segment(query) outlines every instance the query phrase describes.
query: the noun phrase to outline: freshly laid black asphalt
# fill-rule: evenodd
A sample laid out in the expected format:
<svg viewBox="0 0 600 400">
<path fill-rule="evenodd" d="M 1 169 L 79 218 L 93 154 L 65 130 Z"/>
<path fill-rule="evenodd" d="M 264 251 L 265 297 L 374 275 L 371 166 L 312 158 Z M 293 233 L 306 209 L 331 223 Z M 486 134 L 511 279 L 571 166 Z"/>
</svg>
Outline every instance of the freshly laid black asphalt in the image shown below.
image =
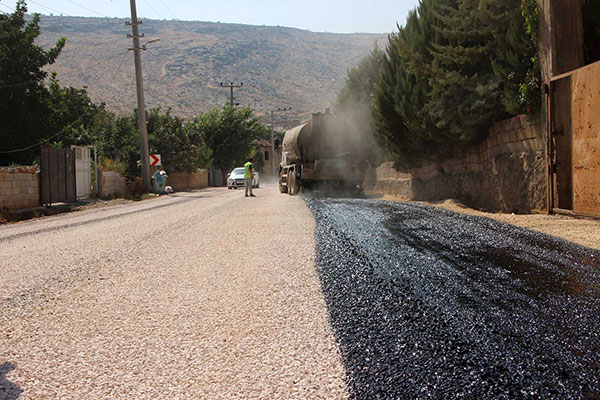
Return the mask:
<svg viewBox="0 0 600 400">
<path fill-rule="evenodd" d="M 307 202 L 317 221 L 317 263 L 334 330 L 346 366 L 352 398 L 359 399 L 600 399 L 600 253 L 556 238 L 482 218 L 463 215 L 424 205 L 355 199 L 308 199 Z"/>
</svg>

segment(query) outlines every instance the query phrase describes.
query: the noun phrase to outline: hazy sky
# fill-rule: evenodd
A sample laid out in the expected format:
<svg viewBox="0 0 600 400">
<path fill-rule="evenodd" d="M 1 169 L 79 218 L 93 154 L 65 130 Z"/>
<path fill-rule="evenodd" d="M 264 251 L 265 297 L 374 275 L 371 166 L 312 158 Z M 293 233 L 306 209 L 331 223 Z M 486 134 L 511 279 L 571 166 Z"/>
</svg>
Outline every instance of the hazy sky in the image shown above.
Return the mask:
<svg viewBox="0 0 600 400">
<path fill-rule="evenodd" d="M 357 32 L 388 33 L 396 30 L 396 22 L 403 26 L 408 11 L 416 6 L 419 0 L 327 0 L 323 1 L 311 0 L 296 1 L 292 0 L 267 0 L 245 1 L 239 0 L 217 1 L 195 0 L 136 0 L 138 11 L 138 17 L 150 19 L 173 19 L 239 23 L 245 24 L 294 27 L 322 32 L 352 33 Z M 44 14 L 59 14 L 77 16 L 95 16 L 126 17 L 130 16 L 129 0 L 26 0 L 29 11 Z M 0 11 L 7 13 L 14 8 L 17 0 L 0 0 Z"/>
</svg>

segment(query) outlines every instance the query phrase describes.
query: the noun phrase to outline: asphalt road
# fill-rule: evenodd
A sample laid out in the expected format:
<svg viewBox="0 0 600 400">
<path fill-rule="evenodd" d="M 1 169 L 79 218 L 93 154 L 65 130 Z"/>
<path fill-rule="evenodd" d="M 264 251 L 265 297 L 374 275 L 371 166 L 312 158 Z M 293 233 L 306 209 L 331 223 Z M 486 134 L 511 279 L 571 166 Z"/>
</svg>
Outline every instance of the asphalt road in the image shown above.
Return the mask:
<svg viewBox="0 0 600 400">
<path fill-rule="evenodd" d="M 347 371 L 351 398 L 360 399 L 599 399 L 600 395 L 600 253 L 559 239 L 496 222 L 489 219 L 463 215 L 424 205 L 364 200 L 308 199 L 308 205 L 316 217 L 317 262 L 324 292 Z"/>
<path fill-rule="evenodd" d="M 297 399 L 596 399 L 600 396 L 600 253 L 548 236 L 477 217 L 461 215 L 422 205 L 354 199 L 306 199 L 279 194 L 275 185 L 256 190 L 257 198 L 244 198 L 242 190 L 210 189 L 126 205 L 84 211 L 0 227 L 0 400 L 50 398 Z"/>
<path fill-rule="evenodd" d="M 0 399 L 345 399 L 347 395 L 344 369 L 328 319 L 328 314 L 315 265 L 314 221 L 303 200 L 279 194 L 275 185 L 255 190 L 257 198 L 245 198 L 242 190 L 210 189 L 124 205 L 71 213 L 0 227 Z M 290 219 L 282 219 L 280 215 L 295 215 Z"/>
</svg>

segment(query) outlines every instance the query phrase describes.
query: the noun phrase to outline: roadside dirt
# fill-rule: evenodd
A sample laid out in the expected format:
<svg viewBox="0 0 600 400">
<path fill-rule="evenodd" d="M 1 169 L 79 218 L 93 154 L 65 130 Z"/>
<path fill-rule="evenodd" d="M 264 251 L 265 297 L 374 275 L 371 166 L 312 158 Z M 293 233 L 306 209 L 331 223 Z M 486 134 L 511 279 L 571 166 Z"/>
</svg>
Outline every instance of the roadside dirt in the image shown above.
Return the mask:
<svg viewBox="0 0 600 400">
<path fill-rule="evenodd" d="M 573 217 L 557 215 L 549 215 L 541 213 L 533 214 L 514 214 L 490 213 L 476 210 L 468 207 L 455 200 L 451 199 L 435 203 L 427 202 L 419 202 L 441 208 L 451 211 L 464 214 L 486 217 L 501 222 L 517 226 L 551 235 L 588 247 L 600 250 L 600 220 Z M 382 200 L 403 202 L 407 200 L 394 196 L 383 196 Z"/>
</svg>

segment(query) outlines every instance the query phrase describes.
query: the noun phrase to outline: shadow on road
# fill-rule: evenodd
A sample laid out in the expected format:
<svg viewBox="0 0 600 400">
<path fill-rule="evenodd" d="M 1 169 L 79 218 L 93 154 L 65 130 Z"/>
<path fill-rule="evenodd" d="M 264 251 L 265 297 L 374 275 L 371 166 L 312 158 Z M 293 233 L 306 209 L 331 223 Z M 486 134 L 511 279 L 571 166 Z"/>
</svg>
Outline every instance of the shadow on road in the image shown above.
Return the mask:
<svg viewBox="0 0 600 400">
<path fill-rule="evenodd" d="M 23 391 L 20 387 L 14 384 L 6 379 L 6 375 L 11 371 L 15 369 L 14 364 L 7 362 L 0 365 L 0 400 L 14 400 L 18 399 Z"/>
</svg>

